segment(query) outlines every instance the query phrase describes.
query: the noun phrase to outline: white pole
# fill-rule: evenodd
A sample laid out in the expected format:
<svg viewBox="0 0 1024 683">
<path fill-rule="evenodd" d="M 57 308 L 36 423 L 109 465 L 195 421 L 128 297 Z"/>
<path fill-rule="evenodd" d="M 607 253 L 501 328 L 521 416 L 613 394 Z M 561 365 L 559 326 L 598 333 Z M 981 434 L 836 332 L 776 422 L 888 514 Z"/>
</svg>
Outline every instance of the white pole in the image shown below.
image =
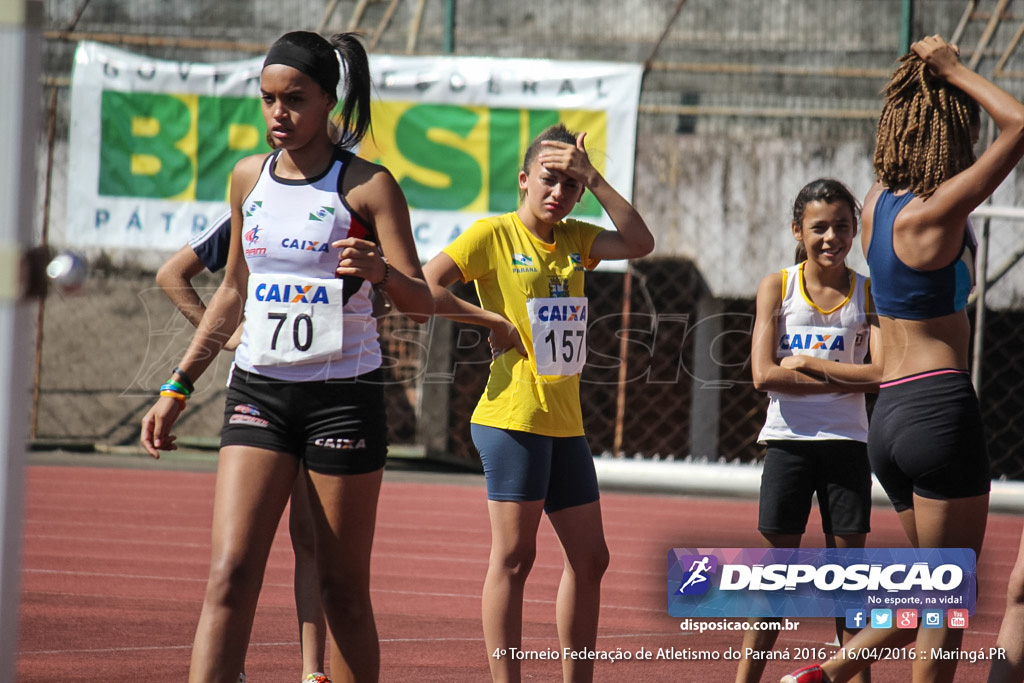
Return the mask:
<svg viewBox="0 0 1024 683">
<path fill-rule="evenodd" d="M 40 47 L 43 10 L 42 0 L 0 0 L 0 79 L 7 102 L 0 109 L 0 190 L 0 682 L 14 681 L 19 595 L 20 541 L 22 528 L 23 474 L 28 432 L 31 360 L 25 353 L 31 349 L 32 320 L 28 304 L 19 300 L 23 282 L 21 271 L 22 257 L 31 242 L 34 217 L 35 160 L 40 99 Z"/>
</svg>

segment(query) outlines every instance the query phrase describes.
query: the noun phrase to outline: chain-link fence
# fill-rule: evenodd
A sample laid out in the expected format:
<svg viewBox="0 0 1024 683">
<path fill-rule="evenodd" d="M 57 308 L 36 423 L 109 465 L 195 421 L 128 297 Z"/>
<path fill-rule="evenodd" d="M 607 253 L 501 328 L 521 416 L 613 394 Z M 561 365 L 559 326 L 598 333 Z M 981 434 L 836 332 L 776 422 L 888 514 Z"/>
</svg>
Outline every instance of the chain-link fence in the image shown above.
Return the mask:
<svg viewBox="0 0 1024 683">
<path fill-rule="evenodd" d="M 748 354 L 755 306 L 752 299 L 719 300 L 709 297 L 694 264 L 674 259 L 650 259 L 638 262 L 628 273 L 598 271 L 588 275 L 586 291 L 591 303 L 588 362 L 580 381 L 585 428 L 595 454 L 679 460 L 695 456 L 714 460 L 750 462 L 762 455 L 755 441 L 765 416 L 767 397 L 752 387 Z M 99 263 L 83 296 L 49 298 L 44 309 L 34 410 L 36 441 L 129 447 L 137 441 L 139 419 L 153 402 L 154 391 L 183 352 L 193 330 L 154 284 L 152 272 L 103 269 Z M 1024 478 L 1024 424 L 1016 420 L 1024 405 L 1024 353 L 1017 339 L 1024 330 L 1024 312 L 987 310 L 986 347 L 981 394 L 995 477 Z M 381 319 L 391 443 L 401 445 L 417 444 L 425 356 L 430 342 L 429 331 L 394 313 Z M 449 398 L 447 455 L 472 465 L 477 460 L 469 435 L 469 417 L 486 383 L 490 354 L 483 328 L 457 324 L 447 328 L 453 349 L 447 370 Z M 199 382 L 198 392 L 177 427 L 185 444 L 213 445 L 219 433 L 229 355 L 223 354 Z M 211 294 L 217 279 L 206 274 L 196 280 L 200 293 Z M 473 300 L 473 287 L 459 285 L 455 293 Z"/>
<path fill-rule="evenodd" d="M 592 310 L 590 358 L 581 380 L 584 420 L 595 453 L 679 460 L 686 457 L 747 461 L 761 457 L 755 442 L 767 400 L 750 386 L 749 347 L 756 283 L 765 273 L 788 265 L 788 206 L 800 185 L 820 175 L 840 177 L 861 195 L 871 182 L 870 157 L 878 94 L 899 50 L 899 19 L 894 0 L 809 0 L 799 3 L 690 0 L 672 24 L 673 0 L 595 0 L 588 2 L 453 3 L 455 23 L 446 24 L 444 0 L 410 0 L 396 4 L 353 0 L 227 0 L 216 5 L 175 0 L 128 0 L 118 3 L 48 0 L 46 6 L 44 137 L 40 142 L 39 200 L 40 232 L 54 247 L 64 245 L 68 175 L 69 79 L 77 40 L 99 40 L 166 60 L 213 61 L 253 57 L 283 31 L 304 28 L 326 33 L 353 27 L 363 30 L 373 53 L 452 54 L 646 62 L 648 66 L 640 96 L 634 202 L 657 235 L 657 256 L 635 264 L 627 274 L 601 271 L 587 275 Z M 163 254 L 90 252 L 94 272 L 82 296 L 49 299 L 40 311 L 37 380 L 32 402 L 35 439 L 116 446 L 135 443 L 139 419 L 190 337 L 192 329 L 155 286 L 152 273 Z M 486 339 L 479 329 L 460 325 L 418 327 L 395 315 L 381 321 L 390 382 L 387 390 L 392 443 L 424 446 L 424 421 L 448 426 L 444 449 L 460 460 L 475 462 L 467 421 L 484 385 L 489 357 Z M 1024 245 L 1024 222 L 992 220 L 992 270 L 1007 271 L 986 296 L 979 388 L 995 475 L 1024 479 L 1024 427 L 1015 420 L 1024 406 L 1024 351 L 1016 340 L 1024 333 L 1024 273 L 1016 263 Z M 200 391 L 181 421 L 181 434 L 206 443 L 216 441 L 229 356 L 224 354 L 200 382 Z M 963 0 L 917 0 L 912 34 L 952 33 L 966 4 Z M 427 351 L 438 335 L 451 335 L 452 357 L 431 381 L 445 384 L 444 401 L 424 400 Z M 1024 49 L 1009 54 L 998 83 L 1017 96 L 1024 95 Z M 1024 193 L 1024 174 L 1013 174 L 996 194 L 996 204 L 1014 205 Z M 218 279 L 205 275 L 196 281 L 208 296 Z M 969 29 L 961 41 L 965 56 L 975 51 Z M 989 45 L 978 56 L 993 63 L 1000 52 Z M 430 409 L 447 405 L 440 420 Z"/>
</svg>

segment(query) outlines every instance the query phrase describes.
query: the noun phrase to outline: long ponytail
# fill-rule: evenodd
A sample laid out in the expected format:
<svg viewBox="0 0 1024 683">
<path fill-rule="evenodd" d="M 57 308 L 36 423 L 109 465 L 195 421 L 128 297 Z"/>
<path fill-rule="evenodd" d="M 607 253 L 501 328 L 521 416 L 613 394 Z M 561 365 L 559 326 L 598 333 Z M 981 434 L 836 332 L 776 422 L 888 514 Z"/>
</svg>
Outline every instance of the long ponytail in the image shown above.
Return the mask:
<svg viewBox="0 0 1024 683">
<path fill-rule="evenodd" d="M 339 137 L 337 144 L 343 148 L 350 148 L 359 143 L 371 127 L 370 103 L 371 81 L 368 57 L 362 44 L 354 32 L 334 34 L 329 40 L 338 52 L 344 78 L 341 115 L 338 130 Z"/>
</svg>

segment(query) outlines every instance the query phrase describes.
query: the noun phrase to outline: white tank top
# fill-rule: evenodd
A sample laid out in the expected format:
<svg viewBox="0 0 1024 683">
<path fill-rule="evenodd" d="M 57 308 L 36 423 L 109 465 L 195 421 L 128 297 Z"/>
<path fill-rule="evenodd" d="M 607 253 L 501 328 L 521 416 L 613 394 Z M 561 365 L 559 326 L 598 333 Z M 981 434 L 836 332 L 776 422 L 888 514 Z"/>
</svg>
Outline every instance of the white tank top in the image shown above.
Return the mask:
<svg viewBox="0 0 1024 683">
<path fill-rule="evenodd" d="M 335 278 L 340 253 L 330 243 L 350 236 L 377 242 L 369 223 L 357 215 L 346 203 L 340 191 L 344 173 L 353 154 L 339 149 L 327 170 L 318 177 L 298 180 L 280 178 L 273 172 L 280 152 L 272 153 L 265 162 L 256 185 L 243 202 L 242 246 L 250 275 L 243 334 L 235 355 L 235 366 L 264 376 L 291 381 L 306 381 L 354 377 L 380 367 L 381 355 L 370 295 L 371 284 L 357 277 Z"/>
<path fill-rule="evenodd" d="M 850 269 L 851 289 L 842 303 L 830 311 L 824 311 L 812 302 L 805 290 L 802 263 L 782 270 L 782 300 L 776 338 L 776 356 L 807 355 L 847 363 L 863 363 L 869 348 L 870 326 L 867 315 L 870 310 L 870 280 Z M 796 394 L 769 392 L 769 403 L 766 422 L 759 436 L 758 443 L 774 440 L 823 440 L 846 439 L 866 442 L 868 425 L 864 393 Z"/>
</svg>

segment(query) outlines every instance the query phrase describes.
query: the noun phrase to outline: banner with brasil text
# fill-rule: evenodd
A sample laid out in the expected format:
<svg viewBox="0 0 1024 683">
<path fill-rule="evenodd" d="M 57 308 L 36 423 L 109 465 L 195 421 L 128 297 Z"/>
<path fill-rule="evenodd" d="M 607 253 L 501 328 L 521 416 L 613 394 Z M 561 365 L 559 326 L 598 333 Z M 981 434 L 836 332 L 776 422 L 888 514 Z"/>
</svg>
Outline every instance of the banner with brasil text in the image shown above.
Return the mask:
<svg viewBox="0 0 1024 683">
<path fill-rule="evenodd" d="M 518 204 L 518 170 L 527 144 L 541 129 L 558 122 L 587 133 L 586 146 L 596 167 L 623 196 L 631 197 L 641 68 L 631 64 L 451 57 L 370 57 L 374 85 L 372 134 L 365 139 L 358 154 L 390 168 L 406 195 L 420 257 L 426 260 L 478 218 L 514 210 Z M 259 75 L 263 58 L 208 64 L 156 60 L 95 43 L 82 42 L 77 49 L 73 77 L 66 240 L 69 245 L 119 248 L 176 249 L 225 211 L 230 174 L 235 163 L 246 155 L 268 151 L 259 97 Z M 595 199 L 588 193 L 572 216 L 612 227 Z"/>
</svg>

